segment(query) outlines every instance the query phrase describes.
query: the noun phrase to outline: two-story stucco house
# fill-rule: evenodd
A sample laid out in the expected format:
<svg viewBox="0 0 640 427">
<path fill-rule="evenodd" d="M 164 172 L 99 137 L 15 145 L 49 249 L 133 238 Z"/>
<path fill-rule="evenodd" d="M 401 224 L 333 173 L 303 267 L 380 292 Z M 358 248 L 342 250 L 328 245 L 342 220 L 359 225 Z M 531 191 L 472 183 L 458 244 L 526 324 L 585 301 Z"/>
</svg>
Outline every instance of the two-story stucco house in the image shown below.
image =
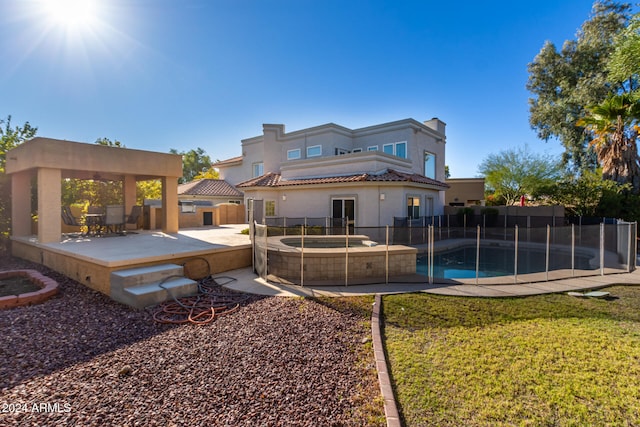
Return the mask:
<svg viewBox="0 0 640 427">
<path fill-rule="evenodd" d="M 393 224 L 393 217 L 419 217 L 442 214 L 445 189 L 449 187 L 445 182 L 445 123 L 435 118 L 421 123 L 411 118 L 352 130 L 332 123 L 287 133 L 283 124 L 263 124 L 263 135 L 242 140 L 242 156 L 219 162 L 213 165 L 220 172 L 220 178 L 231 183 L 244 192 L 245 202 L 250 199 L 262 200 L 264 217 L 318 217 L 349 218 L 350 223 L 360 226 L 380 226 Z"/>
</svg>

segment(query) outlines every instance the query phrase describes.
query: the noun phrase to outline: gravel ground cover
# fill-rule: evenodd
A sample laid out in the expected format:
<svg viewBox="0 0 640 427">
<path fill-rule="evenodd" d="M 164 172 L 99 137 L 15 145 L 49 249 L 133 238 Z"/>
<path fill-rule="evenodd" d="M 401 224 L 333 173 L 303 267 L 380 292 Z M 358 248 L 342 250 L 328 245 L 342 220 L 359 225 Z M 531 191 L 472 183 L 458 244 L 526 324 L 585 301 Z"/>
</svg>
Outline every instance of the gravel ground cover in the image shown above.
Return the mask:
<svg viewBox="0 0 640 427">
<path fill-rule="evenodd" d="M 5 256 L 0 258 L 0 269 L 33 268 L 59 281 L 60 295 L 42 304 L 0 311 L 0 426 L 121 426 L 332 426 L 371 425 L 365 407 L 375 406 L 379 396 L 373 359 L 367 339 L 371 332 L 361 313 L 333 309 L 322 303 L 306 299 L 249 297 L 237 312 L 219 318 L 207 326 L 156 324 L 149 311 L 136 311 L 114 302 L 104 296 L 44 267 Z"/>
</svg>

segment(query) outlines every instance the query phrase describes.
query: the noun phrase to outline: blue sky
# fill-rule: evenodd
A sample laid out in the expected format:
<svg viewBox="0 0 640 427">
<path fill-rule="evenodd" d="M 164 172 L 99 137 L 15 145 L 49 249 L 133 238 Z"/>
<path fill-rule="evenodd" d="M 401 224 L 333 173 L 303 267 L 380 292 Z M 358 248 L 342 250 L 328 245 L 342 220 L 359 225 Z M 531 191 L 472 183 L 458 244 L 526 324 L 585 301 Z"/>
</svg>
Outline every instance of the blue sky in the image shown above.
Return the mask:
<svg viewBox="0 0 640 427">
<path fill-rule="evenodd" d="M 91 143 L 100 137 L 119 140 L 128 147 L 163 152 L 203 147 L 213 160 L 241 155 L 240 140 L 262 134 L 262 123 L 284 123 L 288 131 L 334 122 L 352 129 L 411 117 L 422 122 L 436 116 L 447 123 L 447 163 L 454 178 L 478 176 L 477 165 L 490 154 L 512 147 L 528 146 L 532 151 L 559 156 L 562 151 L 558 141 L 540 142 L 528 125 L 527 67 L 547 39 L 561 46 L 591 14 L 591 0 L 473 1 L 443 2 L 430 1 L 258 0 L 95 0 L 95 9 L 69 24 L 70 14 L 46 7 L 47 0 L 0 0 L 0 119 L 12 114 L 14 125 L 28 121 L 39 128 L 37 135 Z"/>
</svg>

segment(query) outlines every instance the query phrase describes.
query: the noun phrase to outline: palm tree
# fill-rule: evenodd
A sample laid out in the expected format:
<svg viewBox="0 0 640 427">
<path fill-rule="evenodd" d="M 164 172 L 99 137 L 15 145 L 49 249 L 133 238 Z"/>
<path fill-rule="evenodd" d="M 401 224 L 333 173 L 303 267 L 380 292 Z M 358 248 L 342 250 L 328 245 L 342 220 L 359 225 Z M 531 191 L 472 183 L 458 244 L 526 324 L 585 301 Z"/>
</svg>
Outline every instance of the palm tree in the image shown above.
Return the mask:
<svg viewBox="0 0 640 427">
<path fill-rule="evenodd" d="M 640 129 L 638 125 L 640 118 L 640 98 L 631 92 L 618 95 L 612 95 L 599 105 L 589 107 L 589 115 L 579 120 L 577 126 L 583 126 L 594 134 L 591 143 L 595 150 L 601 167 L 603 179 L 612 180 L 621 184 L 631 184 L 636 193 L 640 192 L 640 167 L 637 146 L 637 140 Z"/>
</svg>

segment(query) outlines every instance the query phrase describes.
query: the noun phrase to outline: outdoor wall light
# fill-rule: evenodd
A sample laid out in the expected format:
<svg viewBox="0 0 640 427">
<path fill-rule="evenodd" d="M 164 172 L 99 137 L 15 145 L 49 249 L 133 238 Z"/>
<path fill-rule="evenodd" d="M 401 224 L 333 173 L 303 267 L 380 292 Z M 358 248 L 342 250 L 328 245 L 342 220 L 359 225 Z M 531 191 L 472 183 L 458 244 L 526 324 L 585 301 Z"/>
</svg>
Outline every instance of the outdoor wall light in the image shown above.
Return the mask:
<svg viewBox="0 0 640 427">
<path fill-rule="evenodd" d="M 385 193 L 380 193 L 380 199 L 381 201 L 385 200 Z"/>
<path fill-rule="evenodd" d="M 286 201 L 287 197 L 284 193 L 282 196 L 282 200 L 285 201 Z"/>
</svg>

